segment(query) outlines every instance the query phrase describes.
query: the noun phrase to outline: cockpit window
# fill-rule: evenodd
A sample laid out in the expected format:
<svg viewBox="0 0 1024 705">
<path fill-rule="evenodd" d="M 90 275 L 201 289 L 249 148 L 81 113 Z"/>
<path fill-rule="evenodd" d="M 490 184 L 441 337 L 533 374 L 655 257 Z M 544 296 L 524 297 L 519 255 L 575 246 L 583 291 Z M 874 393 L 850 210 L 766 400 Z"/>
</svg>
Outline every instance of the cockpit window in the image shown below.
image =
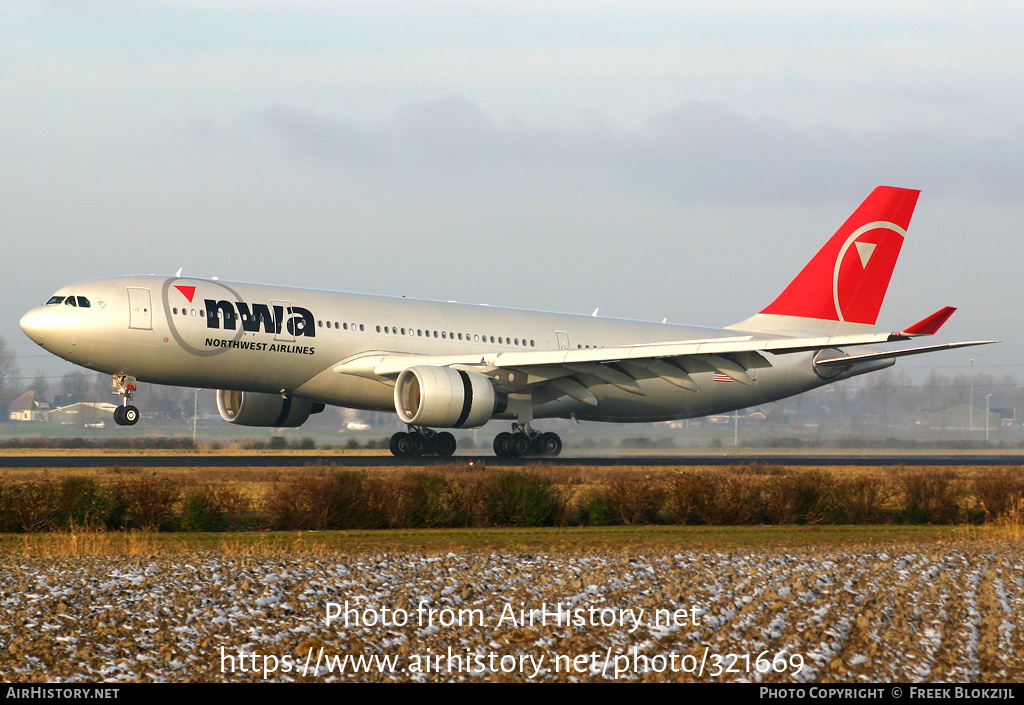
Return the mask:
<svg viewBox="0 0 1024 705">
<path fill-rule="evenodd" d="M 57 305 L 62 303 L 67 306 L 86 308 L 91 308 L 91 301 L 86 296 L 58 296 L 54 295 L 48 300 L 45 305 Z"/>
</svg>

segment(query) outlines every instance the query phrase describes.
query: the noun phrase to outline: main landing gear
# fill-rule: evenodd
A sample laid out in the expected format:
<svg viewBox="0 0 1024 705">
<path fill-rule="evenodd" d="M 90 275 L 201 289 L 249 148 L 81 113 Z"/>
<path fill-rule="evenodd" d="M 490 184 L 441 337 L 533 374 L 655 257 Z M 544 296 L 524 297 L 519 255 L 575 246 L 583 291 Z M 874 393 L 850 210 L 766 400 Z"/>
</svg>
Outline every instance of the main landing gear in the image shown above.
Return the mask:
<svg viewBox="0 0 1024 705">
<path fill-rule="evenodd" d="M 541 457 L 554 457 L 559 455 L 562 449 L 562 442 L 558 434 L 550 432 L 543 433 L 530 429 L 528 424 L 513 423 L 513 433 L 502 432 L 495 437 L 493 446 L 496 456 L 504 458 L 517 458 L 530 456 Z M 437 432 L 428 428 L 410 426 L 409 432 L 397 432 L 390 438 L 390 450 L 395 457 L 418 457 L 426 455 L 435 455 L 441 457 L 451 456 L 456 451 L 457 443 L 455 437 L 449 432 Z"/>
<path fill-rule="evenodd" d="M 116 423 L 121 426 L 133 426 L 139 421 L 139 410 L 135 406 L 130 404 L 133 394 L 136 389 L 136 378 L 128 375 L 113 375 L 113 385 L 115 389 L 114 393 L 121 397 L 121 405 L 116 408 L 113 415 Z"/>
<path fill-rule="evenodd" d="M 417 457 L 425 455 L 435 455 L 441 457 L 451 456 L 457 448 L 456 438 L 450 432 L 437 432 L 427 428 L 410 426 L 410 432 L 397 432 L 390 438 L 390 450 L 394 456 L 406 456 Z"/>
<path fill-rule="evenodd" d="M 495 438 L 493 444 L 494 453 L 499 457 L 508 458 L 516 458 L 528 456 L 555 457 L 560 454 L 562 447 L 562 441 L 556 433 L 550 432 L 542 433 L 531 429 L 528 424 L 512 423 L 513 433 L 501 432 Z"/>
</svg>

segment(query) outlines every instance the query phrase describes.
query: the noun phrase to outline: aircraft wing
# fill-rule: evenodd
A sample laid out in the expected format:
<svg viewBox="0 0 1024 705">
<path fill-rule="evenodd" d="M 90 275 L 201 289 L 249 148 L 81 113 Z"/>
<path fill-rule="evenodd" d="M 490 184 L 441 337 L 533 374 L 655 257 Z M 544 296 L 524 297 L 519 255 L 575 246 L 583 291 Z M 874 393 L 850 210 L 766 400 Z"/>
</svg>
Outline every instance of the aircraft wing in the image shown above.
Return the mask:
<svg viewBox="0 0 1024 705">
<path fill-rule="evenodd" d="M 383 352 L 366 354 L 340 363 L 333 368 L 335 372 L 392 380 L 407 368 L 415 366 L 453 367 L 496 377 L 512 388 L 546 386 L 556 396 L 568 396 L 594 406 L 598 401 L 588 388 L 600 384 L 611 384 L 630 393 L 646 395 L 640 380 L 659 378 L 681 388 L 698 392 L 699 386 L 690 375 L 703 372 L 714 372 L 745 385 L 752 384 L 751 370 L 773 366 L 766 354 L 779 355 L 905 341 L 918 336 L 934 334 L 955 309 L 946 308 L 899 332 L 830 336 L 761 338 L 745 335 L 697 340 L 658 342 L 615 347 L 533 351 L 506 351 L 478 354 L 446 355 L 414 355 Z M 995 341 L 972 341 L 849 356 L 834 356 L 816 363 L 831 367 L 848 365 L 867 360 L 917 354 L 958 347 L 987 344 Z"/>
</svg>

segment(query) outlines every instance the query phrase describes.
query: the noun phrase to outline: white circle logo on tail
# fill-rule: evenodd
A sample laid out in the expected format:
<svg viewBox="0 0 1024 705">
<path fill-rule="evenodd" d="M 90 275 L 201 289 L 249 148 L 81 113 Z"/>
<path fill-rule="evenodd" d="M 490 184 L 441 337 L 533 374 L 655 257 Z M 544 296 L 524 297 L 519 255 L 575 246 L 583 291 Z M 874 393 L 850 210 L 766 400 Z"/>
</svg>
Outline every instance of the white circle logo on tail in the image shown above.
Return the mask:
<svg viewBox="0 0 1024 705">
<path fill-rule="evenodd" d="M 907 231 L 894 223 L 887 221 L 875 221 L 862 226 L 849 235 L 841 248 L 835 262 L 833 274 L 833 292 L 834 304 L 840 323 L 846 320 L 841 307 L 839 287 L 840 270 L 849 249 L 854 246 L 860 261 L 862 270 L 866 271 L 869 262 L 877 247 L 877 243 L 865 242 L 856 242 L 857 238 L 866 233 L 878 229 L 886 229 L 897 233 L 903 237 L 907 236 Z"/>
</svg>

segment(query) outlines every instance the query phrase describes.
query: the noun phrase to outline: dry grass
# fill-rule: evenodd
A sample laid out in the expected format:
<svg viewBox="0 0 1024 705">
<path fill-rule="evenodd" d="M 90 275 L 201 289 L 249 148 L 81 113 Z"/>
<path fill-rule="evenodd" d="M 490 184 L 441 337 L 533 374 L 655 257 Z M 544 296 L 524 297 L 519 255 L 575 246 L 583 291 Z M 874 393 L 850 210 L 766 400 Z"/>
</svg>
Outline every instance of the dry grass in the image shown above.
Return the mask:
<svg viewBox="0 0 1024 705">
<path fill-rule="evenodd" d="M 724 550 L 842 546 L 881 546 L 914 543 L 944 544 L 950 541 L 1004 539 L 1014 538 L 1013 531 L 1005 532 L 999 527 L 897 526 L 757 526 L 614 526 L 606 527 L 449 529 L 420 529 L 371 531 L 277 532 L 202 534 L 78 530 L 40 534 L 0 535 L 0 556 L 44 557 L 49 556 L 151 556 L 218 553 L 244 555 L 366 553 L 444 553 L 450 551 L 581 554 L 598 551 L 628 554 L 639 551 Z"/>
<path fill-rule="evenodd" d="M 999 538 L 1017 541 L 1024 539 L 1024 499 L 1018 499 L 1015 504 L 1011 506 L 1003 513 L 997 517 L 995 524 L 996 529 L 995 532 Z"/>
<path fill-rule="evenodd" d="M 83 529 L 53 534 L 26 534 L 21 537 L 20 555 L 24 557 L 73 556 L 100 556 L 105 555 L 122 556 L 153 555 L 163 552 L 151 532 L 111 532 L 96 530 Z"/>
</svg>

